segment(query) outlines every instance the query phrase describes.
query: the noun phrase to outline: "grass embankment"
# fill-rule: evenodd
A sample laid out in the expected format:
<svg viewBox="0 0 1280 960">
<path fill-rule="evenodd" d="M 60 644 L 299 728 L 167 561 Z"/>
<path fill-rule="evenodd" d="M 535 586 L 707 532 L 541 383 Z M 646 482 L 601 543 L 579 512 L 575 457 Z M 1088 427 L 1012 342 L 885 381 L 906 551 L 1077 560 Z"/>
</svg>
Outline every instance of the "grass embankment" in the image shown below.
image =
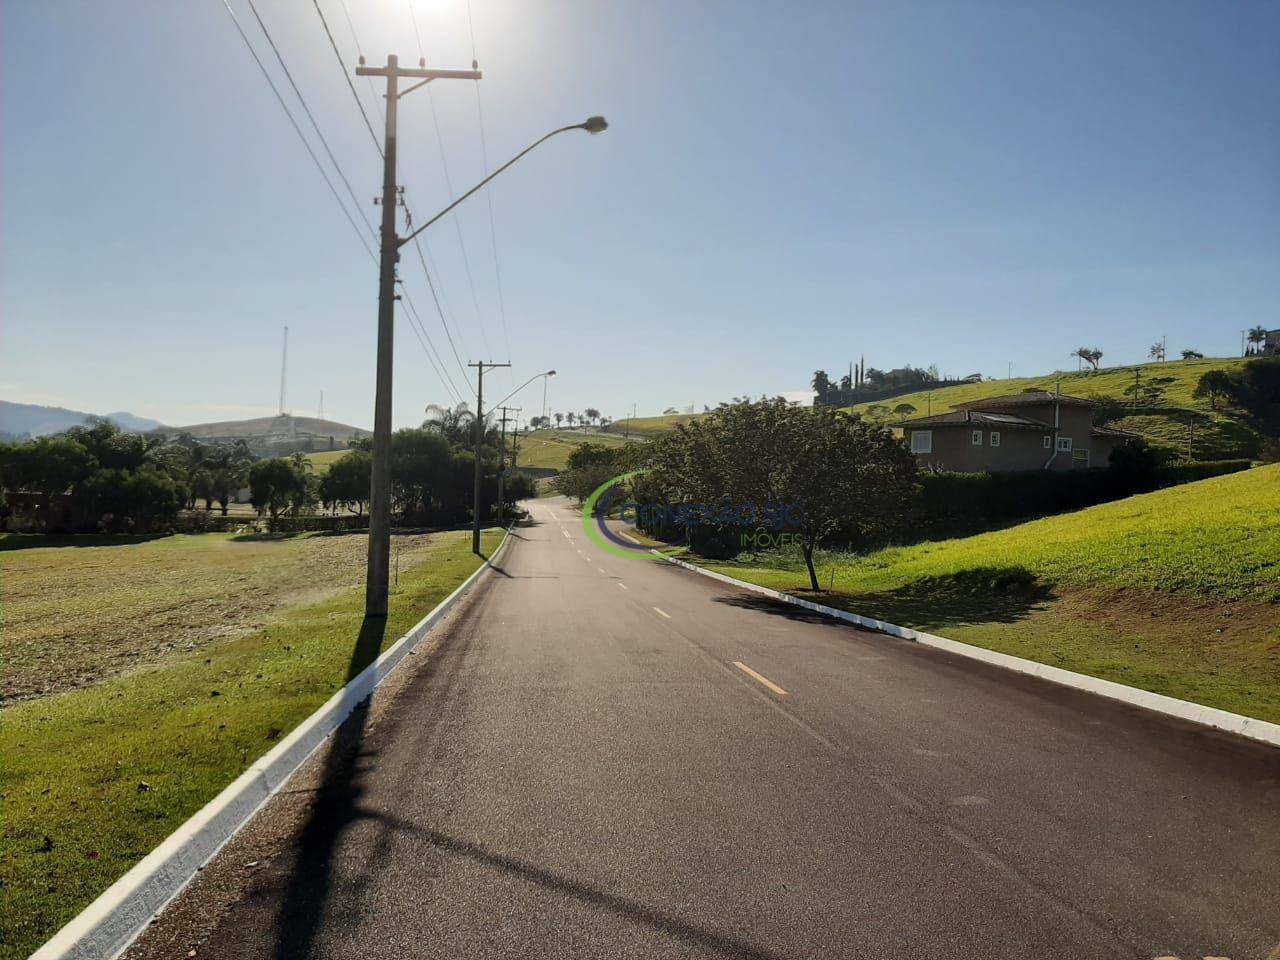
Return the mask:
<svg viewBox="0 0 1280 960">
<path fill-rule="evenodd" d="M 864 413 L 876 403 L 892 408 L 905 403 L 916 407 L 913 417 L 947 412 L 958 404 L 1035 389 L 1054 390 L 1060 381 L 1062 393 L 1086 398 L 1101 396 L 1124 399 L 1124 390 L 1133 385 L 1136 370 L 1144 383 L 1155 377 L 1171 377 L 1158 406 L 1114 422 L 1114 426 L 1142 434 L 1150 442 L 1185 453 L 1190 438 L 1195 459 L 1226 459 L 1250 456 L 1260 440 L 1254 429 L 1191 395 L 1200 377 L 1209 370 L 1239 371 L 1247 358 L 1223 358 L 1144 364 L 1093 371 L 1052 373 L 1045 376 L 986 381 L 900 395 L 889 399 L 855 405 L 851 410 Z M 629 421 L 632 435 L 651 438 L 674 430 L 676 426 L 705 414 L 681 414 L 640 418 Z M 617 421 L 609 426 L 609 432 L 622 432 L 625 421 Z"/>
<path fill-rule="evenodd" d="M 261 627 L 284 609 L 315 602 L 363 583 L 368 543 L 365 534 L 234 535 L 201 534 L 151 538 L 82 536 L 57 538 L 15 535 L 0 536 L 0 660 L 4 665 L 0 688 L 0 703 L 84 686 L 174 653 Z M 428 542 L 427 535 L 395 537 L 401 563 L 411 563 Z"/>
<path fill-rule="evenodd" d="M 824 589 L 815 599 L 838 607 L 1052 665 L 1280 723 L 1280 464 L 1176 487 L 972 537 L 882 550 L 862 557 L 827 553 L 818 558 L 819 577 Z M 812 597 L 800 556 L 776 553 L 704 565 L 750 582 Z"/>
<path fill-rule="evenodd" d="M 266 628 L 195 651 L 178 653 L 157 664 L 91 687 L 14 705 L 0 712 L 0 799 L 5 811 L 0 843 L 0 958 L 24 958 L 378 655 L 474 571 L 481 561 L 470 554 L 467 532 L 435 534 L 412 566 L 402 567 L 384 629 L 363 624 L 363 590 L 358 589 L 285 613 Z M 483 541 L 486 554 L 497 548 L 502 532 L 488 531 Z"/>
<path fill-rule="evenodd" d="M 628 442 L 621 434 L 601 432 L 593 428 L 578 430 L 553 428 L 531 432 L 520 439 L 518 454 L 518 466 L 534 468 L 561 470 L 566 468 L 569 455 L 580 445 L 588 442 L 609 447 L 621 446 Z"/>
</svg>

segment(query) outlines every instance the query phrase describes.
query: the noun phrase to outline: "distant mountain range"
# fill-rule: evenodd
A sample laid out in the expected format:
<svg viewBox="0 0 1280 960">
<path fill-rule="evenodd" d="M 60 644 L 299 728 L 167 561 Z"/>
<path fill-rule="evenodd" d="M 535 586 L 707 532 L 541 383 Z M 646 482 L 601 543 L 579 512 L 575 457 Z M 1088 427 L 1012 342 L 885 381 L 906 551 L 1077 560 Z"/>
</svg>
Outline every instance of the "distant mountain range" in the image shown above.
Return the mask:
<svg viewBox="0 0 1280 960">
<path fill-rule="evenodd" d="M 11 402 L 0 400 L 0 434 L 12 437 L 37 437 L 64 432 L 72 427 L 86 424 L 91 418 L 98 415 L 56 407 Z M 161 422 L 122 411 L 101 415 L 124 430 L 134 432 L 145 432 L 162 426 Z"/>
<path fill-rule="evenodd" d="M 298 417 L 287 415 L 179 426 L 167 426 L 158 421 L 122 411 L 101 415 L 127 432 L 145 433 L 158 430 L 170 435 L 185 434 L 205 440 L 245 440 L 258 455 L 276 455 L 297 451 L 309 451 L 344 447 L 354 440 L 371 435 L 371 431 L 338 422 L 311 417 Z M 0 401 L 0 440 L 51 435 L 85 424 L 98 415 L 56 407 Z"/>
</svg>

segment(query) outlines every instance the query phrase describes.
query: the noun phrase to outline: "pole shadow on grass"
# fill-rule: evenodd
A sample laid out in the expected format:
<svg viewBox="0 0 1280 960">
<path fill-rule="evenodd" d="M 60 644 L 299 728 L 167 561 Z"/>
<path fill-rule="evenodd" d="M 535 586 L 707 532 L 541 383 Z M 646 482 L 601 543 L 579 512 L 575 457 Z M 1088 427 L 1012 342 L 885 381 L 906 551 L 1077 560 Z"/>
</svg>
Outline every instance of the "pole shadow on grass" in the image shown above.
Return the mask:
<svg viewBox="0 0 1280 960">
<path fill-rule="evenodd" d="M 1042 582 L 1022 566 L 1001 567 L 979 567 L 949 575 L 923 578 L 895 590 L 850 595 L 823 591 L 795 590 L 790 592 L 798 597 L 899 625 L 922 629 L 930 629 L 970 623 L 1015 623 L 1046 607 L 1056 597 L 1050 585 Z M 751 594 L 733 594 L 714 598 L 720 603 L 810 622 L 829 621 L 827 617 L 813 611 L 764 596 Z"/>
<path fill-rule="evenodd" d="M 330 895 L 335 854 L 345 830 L 357 819 L 356 805 L 363 791 L 360 780 L 362 772 L 357 763 L 364 740 L 371 697 L 367 697 L 358 704 L 331 741 L 314 803 L 297 841 L 296 856 L 281 902 L 276 925 L 275 956 L 281 960 L 309 955 Z M 345 682 L 349 683 L 375 661 L 381 651 L 386 632 L 386 617 L 364 617 L 350 659 Z"/>
</svg>

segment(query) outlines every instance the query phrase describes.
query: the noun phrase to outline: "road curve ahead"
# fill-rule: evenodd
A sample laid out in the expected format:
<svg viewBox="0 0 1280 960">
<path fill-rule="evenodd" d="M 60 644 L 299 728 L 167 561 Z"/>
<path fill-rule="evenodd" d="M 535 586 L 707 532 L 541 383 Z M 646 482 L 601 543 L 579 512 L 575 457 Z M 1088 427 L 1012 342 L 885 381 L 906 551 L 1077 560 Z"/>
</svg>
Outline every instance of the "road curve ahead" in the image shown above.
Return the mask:
<svg viewBox="0 0 1280 960">
<path fill-rule="evenodd" d="M 1280 752 L 810 615 L 658 562 L 603 554 L 586 539 L 573 509 L 560 499 L 534 503 L 532 517 L 432 656 L 417 664 L 383 714 L 328 757 L 312 786 L 294 791 L 303 813 L 292 823 L 269 808 L 225 855 L 247 863 L 242 882 L 193 887 L 158 925 L 188 922 L 201 957 L 512 957 L 985 958 L 1222 957 L 1263 960 L 1280 942 Z M 163 953 L 145 938 L 134 956 Z"/>
</svg>

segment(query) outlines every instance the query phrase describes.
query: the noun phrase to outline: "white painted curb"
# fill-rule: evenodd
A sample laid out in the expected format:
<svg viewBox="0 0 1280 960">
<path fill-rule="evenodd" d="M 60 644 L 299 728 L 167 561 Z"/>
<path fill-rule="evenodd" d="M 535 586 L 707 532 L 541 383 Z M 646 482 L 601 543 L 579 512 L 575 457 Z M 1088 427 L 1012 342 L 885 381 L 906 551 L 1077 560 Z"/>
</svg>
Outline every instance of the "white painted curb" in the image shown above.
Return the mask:
<svg viewBox="0 0 1280 960">
<path fill-rule="evenodd" d="M 781 592 L 739 580 L 653 551 L 655 555 L 675 565 L 740 588 L 762 594 L 771 598 L 897 637 L 940 649 L 965 657 L 1136 706 L 1280 747 L 1280 725 L 1120 684 L 957 641 L 809 601 Z"/>
<path fill-rule="evenodd" d="M 30 960 L 110 960 L 120 955 L 159 912 L 193 879 L 199 869 L 215 856 L 280 788 L 306 759 L 335 731 L 361 701 L 365 700 L 496 560 L 510 540 L 509 529 L 492 557 L 373 662 L 151 852 L 31 955 Z"/>
</svg>

